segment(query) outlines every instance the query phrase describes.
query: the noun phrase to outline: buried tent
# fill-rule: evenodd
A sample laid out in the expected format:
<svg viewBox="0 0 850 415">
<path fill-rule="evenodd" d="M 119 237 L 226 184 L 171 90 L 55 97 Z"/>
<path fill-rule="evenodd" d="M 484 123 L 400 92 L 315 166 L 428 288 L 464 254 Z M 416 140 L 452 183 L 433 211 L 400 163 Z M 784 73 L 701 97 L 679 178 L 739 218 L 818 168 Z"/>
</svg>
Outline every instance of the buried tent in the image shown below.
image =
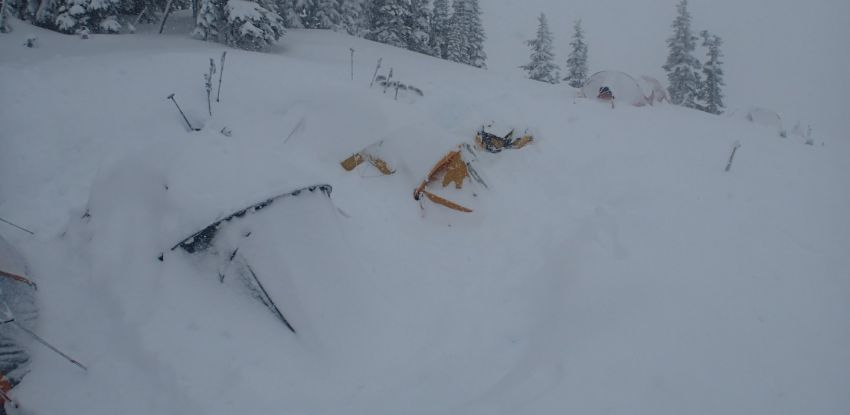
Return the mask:
<svg viewBox="0 0 850 415">
<path fill-rule="evenodd" d="M 581 95 L 587 98 L 595 98 L 599 95 L 600 91 L 607 87 L 613 93 L 614 99 L 618 102 L 625 102 L 635 106 L 643 106 L 648 104 L 647 98 L 636 80 L 628 74 L 618 71 L 600 71 L 590 76 L 581 88 Z"/>
<path fill-rule="evenodd" d="M 343 320 L 356 314 L 340 305 L 339 297 L 357 292 L 352 280 L 344 277 L 358 269 L 343 253 L 350 251 L 337 221 L 336 210 L 330 199 L 332 189 L 330 185 L 322 184 L 299 188 L 273 196 L 233 212 L 197 231 L 175 244 L 170 250 L 201 256 L 194 263 L 205 274 L 218 277 L 220 283 L 253 297 L 264 305 L 292 332 L 301 335 L 304 331 L 325 338 L 334 325 L 326 323 L 330 320 Z"/>
<path fill-rule="evenodd" d="M 637 81 L 644 92 L 649 91 L 649 93 L 646 97 L 647 102 L 650 106 L 656 103 L 669 102 L 669 96 L 664 86 L 655 78 L 644 75 Z"/>
<path fill-rule="evenodd" d="M 423 200 L 427 200 L 459 212 L 469 213 L 475 210 L 469 207 L 477 196 L 477 191 L 461 192 L 465 181 L 488 188 L 482 176 L 474 166 L 478 159 L 476 149 L 489 153 L 497 154 L 505 150 L 515 150 L 520 149 L 533 142 L 534 138 L 527 130 L 515 138 L 515 129 L 509 129 L 503 136 L 486 131 L 494 126 L 492 122 L 477 131 L 472 142 L 450 145 L 451 150 L 439 156 L 440 143 L 447 143 L 454 139 L 451 133 L 437 129 L 432 125 L 423 125 L 423 128 L 405 129 L 399 132 L 411 139 L 402 141 L 382 139 L 367 146 L 343 160 L 339 163 L 345 171 L 352 171 L 361 165 L 370 165 L 377 171 L 386 176 L 394 174 L 396 170 L 387 160 L 392 157 L 393 165 L 397 163 L 407 172 L 424 170 L 431 157 L 436 161 L 413 191 L 413 199 L 419 203 L 420 209 L 424 210 Z M 436 193 L 437 189 L 441 192 L 447 192 L 442 195 Z"/>
<path fill-rule="evenodd" d="M 758 107 L 751 107 L 746 112 L 745 118 L 748 121 L 759 125 L 776 128 L 779 132 L 783 130 L 783 123 L 780 115 L 776 112 L 772 110 Z"/>
<path fill-rule="evenodd" d="M 32 330 L 37 316 L 37 311 L 35 297 L 35 284 L 25 277 L 26 273 L 26 265 L 23 259 L 10 244 L 0 237 L 0 310 L 2 310 L 2 324 L 0 324 L 0 413 L 3 413 L 2 407 L 5 401 L 5 397 L 8 391 L 20 382 L 29 369 L 30 357 L 24 346 L 32 340 L 21 330 Z"/>
</svg>

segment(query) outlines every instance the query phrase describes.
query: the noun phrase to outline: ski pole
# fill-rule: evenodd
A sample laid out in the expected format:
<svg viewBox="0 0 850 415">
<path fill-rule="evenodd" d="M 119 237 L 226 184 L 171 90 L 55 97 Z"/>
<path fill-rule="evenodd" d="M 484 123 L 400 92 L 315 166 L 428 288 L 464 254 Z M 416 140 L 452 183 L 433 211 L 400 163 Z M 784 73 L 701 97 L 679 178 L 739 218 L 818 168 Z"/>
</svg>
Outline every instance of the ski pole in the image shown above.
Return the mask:
<svg viewBox="0 0 850 415">
<path fill-rule="evenodd" d="M 197 129 L 193 127 L 186 116 L 182 110 L 179 106 L 174 97 L 176 95 L 173 93 L 166 98 L 172 100 L 189 128 L 193 131 L 200 131 L 199 127 L 198 129 Z"/>
<path fill-rule="evenodd" d="M 374 72 L 372 79 L 370 83 L 370 87 L 371 89 L 373 85 L 377 76 L 377 74 L 381 66 L 382 61 L 382 57 L 378 59 L 375 71 Z"/>
<path fill-rule="evenodd" d="M 227 51 L 225 51 L 222 53 L 220 65 L 219 79 L 217 93 L 216 102 L 220 102 L 220 96 L 221 86 L 224 68 L 225 59 Z"/>
<path fill-rule="evenodd" d="M 728 162 L 725 169 L 725 172 L 729 172 L 732 166 L 733 160 L 737 149 L 741 146 L 740 141 L 736 141 L 733 146 Z"/>
<path fill-rule="evenodd" d="M 350 69 L 351 79 L 353 82 L 354 78 L 354 56 L 355 50 L 354 48 L 350 48 L 351 59 L 350 64 Z"/>
<path fill-rule="evenodd" d="M 209 73 L 204 75 L 205 83 L 205 87 L 207 94 L 208 104 L 208 108 L 209 116 L 212 116 L 211 107 L 211 96 L 213 77 L 216 71 L 214 60 L 213 58 L 210 58 L 209 61 L 210 62 Z"/>
<path fill-rule="evenodd" d="M 391 85 L 391 81 L 393 76 L 393 68 L 391 67 L 384 86 L 383 93 L 386 94 L 387 90 Z"/>
</svg>

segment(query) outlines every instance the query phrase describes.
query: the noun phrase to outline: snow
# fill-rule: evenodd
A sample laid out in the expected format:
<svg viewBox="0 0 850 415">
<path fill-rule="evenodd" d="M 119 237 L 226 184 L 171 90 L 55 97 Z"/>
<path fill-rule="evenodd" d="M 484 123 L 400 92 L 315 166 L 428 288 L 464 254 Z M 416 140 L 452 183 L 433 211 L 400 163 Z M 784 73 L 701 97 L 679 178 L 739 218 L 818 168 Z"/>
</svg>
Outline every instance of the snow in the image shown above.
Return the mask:
<svg viewBox="0 0 850 415">
<path fill-rule="evenodd" d="M 220 102 L 208 118 L 202 74 L 224 46 L 171 35 L 63 36 L 14 22 L 15 32 L 0 37 L 0 126 L 0 216 L 36 231 L 35 238 L 0 224 L 0 233 L 23 253 L 39 286 L 39 333 L 90 367 L 86 373 L 34 344 L 32 371 L 12 393 L 34 414 L 144 414 L 340 414 L 761 413 L 836 414 L 850 411 L 850 273 L 850 221 L 847 217 L 850 144 L 842 136 L 819 135 L 815 147 L 777 137 L 775 129 L 735 117 L 719 117 L 664 104 L 651 107 L 609 106 L 575 96 L 573 88 L 536 83 L 494 70 L 484 71 L 326 31 L 291 30 L 268 55 L 228 49 Z M 493 120 L 495 132 L 530 129 L 536 142 L 522 149 L 480 154 L 476 166 L 489 185 L 439 190 L 445 197 L 471 204 L 474 213 L 455 212 L 426 201 L 422 210 L 411 193 L 435 162 Z M 211 251 L 191 254 L 170 247 L 218 218 L 268 197 L 320 182 L 334 186 L 330 199 L 316 193 L 285 199 L 223 227 Z M 293 336 L 267 308 L 239 287 L 225 255 L 237 247 L 299 333 Z M 386 177 L 364 168 L 345 173 L 338 162 L 379 140 L 396 173 Z M 378 57 L 397 79 L 422 87 L 426 96 L 398 98 L 368 86 Z M 167 95 L 172 93 L 200 132 L 189 132 Z M 730 172 L 723 171 L 735 140 L 741 142 Z M 349 81 L 349 47 L 356 49 L 355 81 Z M 37 50 L 20 46 L 33 34 L 40 38 Z M 229 272 L 223 285 L 216 273 Z"/>
</svg>

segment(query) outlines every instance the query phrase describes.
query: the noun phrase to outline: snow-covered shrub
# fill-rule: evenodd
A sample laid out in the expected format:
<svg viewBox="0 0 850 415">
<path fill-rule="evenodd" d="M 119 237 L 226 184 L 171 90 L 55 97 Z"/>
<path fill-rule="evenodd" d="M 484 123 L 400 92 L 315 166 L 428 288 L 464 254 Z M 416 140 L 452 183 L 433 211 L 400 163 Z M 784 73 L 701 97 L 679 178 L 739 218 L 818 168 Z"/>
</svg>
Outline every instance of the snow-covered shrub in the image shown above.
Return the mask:
<svg viewBox="0 0 850 415">
<path fill-rule="evenodd" d="M 85 28 L 94 33 L 118 33 L 122 26 L 117 15 L 117 8 L 120 0 L 61 0 L 57 6 L 54 24 L 58 30 L 67 33 L 79 34 Z"/>
<path fill-rule="evenodd" d="M 272 3 L 267 8 L 256 2 L 245 0 L 204 0 L 201 5 L 193 34 L 197 39 L 216 41 L 240 48 L 250 50 L 259 51 L 267 49 L 277 40 L 285 34 L 284 21 L 273 9 Z"/>
<path fill-rule="evenodd" d="M 256 3 L 245 0 L 229 0 L 226 9 L 226 31 L 224 35 L 227 44 L 244 49 L 259 51 L 267 49 L 285 33 L 284 23 L 282 18 L 277 13 L 270 11 Z"/>
<path fill-rule="evenodd" d="M 226 0 L 202 0 L 199 9 L 195 28 L 192 33 L 192 36 L 200 40 L 211 40 L 218 41 L 220 30 L 224 23 Z"/>
</svg>

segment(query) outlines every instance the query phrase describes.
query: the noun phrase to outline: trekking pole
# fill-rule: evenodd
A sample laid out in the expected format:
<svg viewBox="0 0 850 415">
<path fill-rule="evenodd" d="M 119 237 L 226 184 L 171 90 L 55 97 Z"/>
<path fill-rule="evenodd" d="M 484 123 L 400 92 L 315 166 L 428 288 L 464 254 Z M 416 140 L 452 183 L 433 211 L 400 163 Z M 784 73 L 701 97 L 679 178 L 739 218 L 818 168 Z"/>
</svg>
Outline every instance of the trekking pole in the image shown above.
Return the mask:
<svg viewBox="0 0 850 415">
<path fill-rule="evenodd" d="M 220 65 L 219 79 L 217 93 L 216 102 L 220 102 L 220 96 L 221 86 L 224 68 L 226 54 L 227 52 L 225 51 L 222 53 Z"/>
<path fill-rule="evenodd" d="M 16 224 L 6 220 L 1 217 L 0 216 L 0 221 L 19 229 L 32 235 L 35 233 L 27 229 Z"/>
<path fill-rule="evenodd" d="M 384 85 L 383 93 L 386 94 L 387 90 L 391 85 L 391 81 L 393 76 L 393 68 L 391 67 L 388 75 Z"/>
<path fill-rule="evenodd" d="M 213 77 L 216 71 L 215 67 L 214 58 L 209 58 L 210 65 L 208 74 L 204 74 L 205 85 L 205 89 L 207 94 L 209 116 L 212 116 L 211 107 L 211 96 Z"/>
<path fill-rule="evenodd" d="M 87 367 L 78 361 L 69 356 L 50 344 L 45 340 L 16 321 L 11 311 L 6 303 L 4 302 L 5 311 L 3 311 L 7 319 L 0 324 L 12 323 L 17 327 L 34 338 L 36 340 L 43 345 L 66 359 L 73 364 L 79 367 L 85 371 L 87 371 Z"/>
<path fill-rule="evenodd" d="M 194 128 L 191 124 L 186 116 L 182 110 L 179 106 L 174 97 L 176 95 L 173 93 L 166 98 L 172 100 L 189 128 L 193 131 L 200 131 L 200 128 Z"/>
<path fill-rule="evenodd" d="M 382 61 L 382 57 L 378 59 L 377 63 L 372 79 L 370 83 L 370 88 L 372 87 L 374 83 L 377 76 L 379 70 L 381 66 Z"/>
<path fill-rule="evenodd" d="M 736 141 L 733 146 L 731 154 L 725 169 L 725 172 L 729 172 L 731 168 L 736 151 L 741 145 L 740 141 Z"/>
<path fill-rule="evenodd" d="M 350 73 L 351 79 L 353 82 L 354 78 L 354 54 L 355 50 L 354 48 L 350 48 Z"/>
</svg>

